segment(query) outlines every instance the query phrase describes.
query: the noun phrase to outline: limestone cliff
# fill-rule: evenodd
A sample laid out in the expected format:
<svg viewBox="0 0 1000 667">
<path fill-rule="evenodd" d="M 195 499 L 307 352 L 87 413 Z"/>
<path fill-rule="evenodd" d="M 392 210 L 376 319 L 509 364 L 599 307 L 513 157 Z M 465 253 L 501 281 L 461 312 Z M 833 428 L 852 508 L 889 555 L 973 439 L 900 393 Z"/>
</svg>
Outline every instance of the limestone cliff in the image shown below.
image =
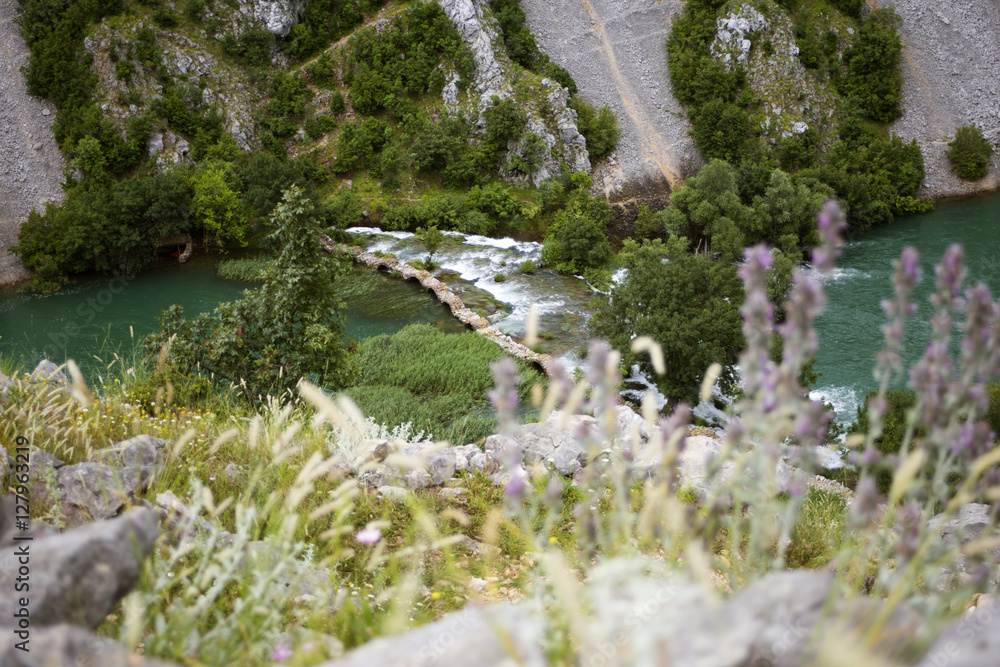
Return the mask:
<svg viewBox="0 0 1000 667">
<path fill-rule="evenodd" d="M 995 0 L 968 0 L 928 3 L 923 0 L 876 0 L 879 6 L 893 5 L 903 21 L 900 33 L 905 48 L 903 54 L 904 92 L 903 115 L 891 128 L 906 140 L 916 139 L 924 154 L 927 174 L 921 194 L 926 197 L 956 197 L 1000 188 L 1000 4 Z M 951 174 L 946 154 L 948 141 L 954 138 L 956 128 L 970 124 L 978 126 L 995 147 L 994 161 L 986 178 L 972 183 L 962 181 Z"/>
</svg>

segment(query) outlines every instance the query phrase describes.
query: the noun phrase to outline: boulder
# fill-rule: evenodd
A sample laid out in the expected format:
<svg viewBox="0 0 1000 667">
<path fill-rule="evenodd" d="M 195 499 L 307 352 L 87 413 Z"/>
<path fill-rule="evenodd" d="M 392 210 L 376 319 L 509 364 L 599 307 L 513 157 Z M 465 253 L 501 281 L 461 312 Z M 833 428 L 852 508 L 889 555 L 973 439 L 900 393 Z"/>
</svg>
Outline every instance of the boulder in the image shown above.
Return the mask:
<svg viewBox="0 0 1000 667">
<path fill-rule="evenodd" d="M 950 667 L 996 667 L 1000 653 L 1000 604 L 993 596 L 981 596 L 979 600 L 986 599 L 972 609 L 960 620 L 955 622 L 944 631 L 931 646 L 920 663 L 920 667 L 937 667 L 943 665 Z"/>
<path fill-rule="evenodd" d="M 164 440 L 147 435 L 139 435 L 127 440 L 122 441 L 112 446 L 95 452 L 94 458 L 99 462 L 121 466 L 147 467 L 152 468 L 159 466 L 163 461 L 163 453 L 167 443 Z"/>
<path fill-rule="evenodd" d="M 991 509 L 989 505 L 977 503 L 970 503 L 960 507 L 955 516 L 946 518 L 943 513 L 932 518 L 928 523 L 928 529 L 940 534 L 943 544 L 949 548 L 957 548 L 972 540 L 980 538 L 985 530 L 992 525 L 992 529 L 988 537 L 993 538 L 998 535 L 998 527 L 990 518 Z M 943 591 L 961 583 L 969 576 L 967 557 L 960 553 L 942 572 L 937 587 Z M 993 564 L 987 574 L 994 585 L 1000 584 L 1000 574 L 996 565 L 1000 562 L 1000 546 L 988 551 L 989 561 Z"/>
<path fill-rule="evenodd" d="M 51 667 L 59 665 L 74 665 L 82 667 L 98 666 L 103 667 L 168 667 L 173 664 L 136 654 L 112 640 L 94 635 L 71 625 L 61 624 L 49 627 L 32 629 L 26 652 L 16 648 L 13 641 L 5 642 L 4 651 L 0 653 L 0 665 L 7 667 Z"/>
<path fill-rule="evenodd" d="M 53 506 L 58 506 L 68 527 L 80 526 L 90 521 L 107 519 L 118 514 L 134 496 L 137 490 L 144 488 L 150 478 L 149 471 L 135 467 L 119 468 L 97 463 L 81 463 L 58 468 L 55 487 L 47 482 L 36 485 L 39 498 Z"/>
<path fill-rule="evenodd" d="M 405 488 L 388 485 L 378 486 L 376 493 L 377 493 L 378 498 L 394 502 L 406 502 L 409 497 L 409 494 Z"/>
<path fill-rule="evenodd" d="M 158 534 L 158 517 L 154 511 L 138 509 L 113 520 L 97 522 L 69 531 L 27 543 L 30 553 L 31 623 L 34 630 L 66 622 L 94 629 L 116 607 L 118 603 L 138 582 L 142 563 L 152 550 Z M 13 584 L 19 565 L 18 549 L 23 549 L 26 542 L 0 549 L 0 627 L 10 625 L 18 605 L 18 597 Z"/>
<path fill-rule="evenodd" d="M 305 0 L 256 0 L 251 3 L 254 16 L 260 21 L 269 32 L 279 37 L 286 37 L 294 25 L 298 23 L 305 8 Z"/>
<path fill-rule="evenodd" d="M 392 665 L 400 667 L 451 667 L 455 665 L 475 665 L 479 667 L 506 667 L 512 665 L 540 667 L 546 663 L 541 647 L 541 626 L 523 605 L 497 604 L 484 608 L 470 606 L 447 615 L 439 620 L 396 636 L 376 639 L 350 652 L 342 659 L 323 663 L 321 667 L 368 667 L 372 665 Z"/>
<path fill-rule="evenodd" d="M 47 359 L 43 359 L 36 367 L 28 379 L 32 382 L 41 382 L 49 384 L 65 386 L 68 390 L 68 381 L 65 375 L 55 363 Z"/>
</svg>

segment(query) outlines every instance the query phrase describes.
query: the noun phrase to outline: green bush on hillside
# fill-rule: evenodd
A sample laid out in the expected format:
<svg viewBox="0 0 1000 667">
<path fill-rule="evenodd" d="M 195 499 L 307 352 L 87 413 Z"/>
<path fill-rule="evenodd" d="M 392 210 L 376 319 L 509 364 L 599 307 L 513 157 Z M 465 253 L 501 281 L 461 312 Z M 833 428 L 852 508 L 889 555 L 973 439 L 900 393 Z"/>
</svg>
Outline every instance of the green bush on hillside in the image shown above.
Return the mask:
<svg viewBox="0 0 1000 667">
<path fill-rule="evenodd" d="M 614 150 L 620 135 L 617 118 L 607 104 L 599 110 L 578 96 L 576 96 L 569 101 L 569 106 L 577 112 L 577 123 L 580 133 L 584 136 L 591 159 L 599 159 Z"/>
<path fill-rule="evenodd" d="M 994 150 L 992 145 L 983 135 L 981 130 L 977 127 L 970 125 L 956 129 L 955 137 L 949 144 L 948 158 L 951 165 L 951 171 L 961 179 L 973 181 L 978 180 L 986 176 Z"/>
</svg>

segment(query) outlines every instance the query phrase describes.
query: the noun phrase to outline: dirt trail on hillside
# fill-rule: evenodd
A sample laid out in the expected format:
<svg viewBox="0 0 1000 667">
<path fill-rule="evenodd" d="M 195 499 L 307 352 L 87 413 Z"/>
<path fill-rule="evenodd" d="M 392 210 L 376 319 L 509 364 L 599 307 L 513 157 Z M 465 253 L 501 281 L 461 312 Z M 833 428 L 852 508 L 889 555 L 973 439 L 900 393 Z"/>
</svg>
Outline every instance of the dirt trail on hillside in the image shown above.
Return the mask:
<svg viewBox="0 0 1000 667">
<path fill-rule="evenodd" d="M 873 3 L 880 6 L 894 5 L 903 22 L 900 32 L 904 47 L 902 68 L 904 75 L 904 116 L 893 124 L 892 130 L 907 140 L 916 139 L 924 153 L 927 175 L 921 194 L 931 197 L 951 197 L 1000 188 L 1000 0 L 948 0 L 938 3 L 929 3 L 924 0 L 878 0 Z M 972 124 L 980 127 L 996 149 L 991 170 L 987 177 L 975 183 L 961 181 L 951 174 L 946 154 L 947 146 L 957 127 Z"/>
<path fill-rule="evenodd" d="M 683 9 L 680 0 L 522 0 L 529 25 L 543 51 L 572 74 L 584 98 L 597 106 L 609 104 L 619 119 L 621 139 L 610 163 L 596 175 L 595 182 L 610 195 L 626 184 L 653 179 L 675 183 L 697 170 L 700 159 L 688 134 L 690 127 L 685 113 L 671 91 L 667 66 L 666 41 L 671 20 Z"/>
<path fill-rule="evenodd" d="M 18 0 L 0 0 L 0 286 L 26 278 L 29 274 L 18 258 L 8 253 L 8 248 L 16 243 L 20 226 L 34 207 L 42 208 L 44 201 L 61 201 L 63 196 L 61 186 L 64 161 L 52 134 L 52 124 L 55 118 L 55 108 L 52 104 L 29 96 L 20 70 L 28 61 L 28 51 L 15 22 Z"/>
</svg>

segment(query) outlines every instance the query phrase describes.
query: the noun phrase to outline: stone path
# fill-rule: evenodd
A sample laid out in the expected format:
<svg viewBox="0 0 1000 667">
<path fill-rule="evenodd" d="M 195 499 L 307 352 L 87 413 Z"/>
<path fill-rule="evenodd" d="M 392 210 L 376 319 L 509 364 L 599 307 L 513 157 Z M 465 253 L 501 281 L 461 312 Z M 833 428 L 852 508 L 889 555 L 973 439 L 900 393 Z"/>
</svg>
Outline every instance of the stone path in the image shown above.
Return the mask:
<svg viewBox="0 0 1000 667">
<path fill-rule="evenodd" d="M 465 306 L 461 299 L 451 291 L 446 284 L 432 276 L 430 272 L 418 269 L 392 258 L 382 257 L 366 252 L 362 248 L 334 243 L 327 235 L 320 235 L 325 249 L 330 253 L 345 253 L 352 256 L 358 262 L 373 268 L 386 268 L 405 279 L 415 279 L 424 287 L 434 292 L 441 303 L 447 305 L 457 319 L 498 345 L 509 355 L 540 366 L 550 378 L 556 361 L 550 355 L 536 353 L 526 346 L 517 342 L 491 325 L 489 321 Z"/>
</svg>

